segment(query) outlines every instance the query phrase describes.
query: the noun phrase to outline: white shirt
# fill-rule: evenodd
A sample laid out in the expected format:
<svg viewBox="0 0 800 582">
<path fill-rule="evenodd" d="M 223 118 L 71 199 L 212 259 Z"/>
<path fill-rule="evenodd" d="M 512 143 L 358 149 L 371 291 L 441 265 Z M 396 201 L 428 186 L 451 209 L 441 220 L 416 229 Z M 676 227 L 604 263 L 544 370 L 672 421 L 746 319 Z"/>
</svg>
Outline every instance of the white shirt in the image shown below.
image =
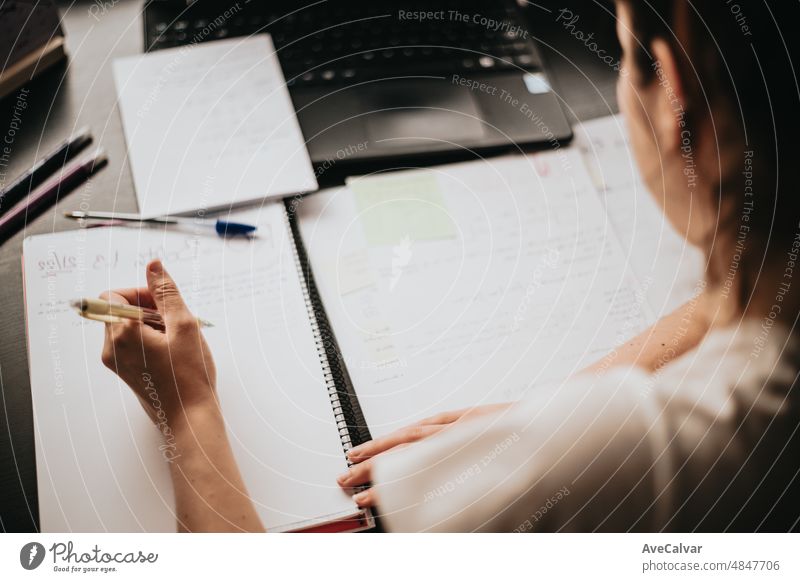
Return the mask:
<svg viewBox="0 0 800 582">
<path fill-rule="evenodd" d="M 471 421 L 416 444 L 376 457 L 373 475 L 382 519 L 389 531 L 784 531 L 800 527 L 800 401 L 797 374 L 800 363 L 800 342 L 783 327 L 748 321 L 735 329 L 712 331 L 698 347 L 650 375 L 633 367 L 616 367 L 598 375 L 587 373 L 555 385 L 539 387 L 523 401 L 501 414 Z"/>
</svg>

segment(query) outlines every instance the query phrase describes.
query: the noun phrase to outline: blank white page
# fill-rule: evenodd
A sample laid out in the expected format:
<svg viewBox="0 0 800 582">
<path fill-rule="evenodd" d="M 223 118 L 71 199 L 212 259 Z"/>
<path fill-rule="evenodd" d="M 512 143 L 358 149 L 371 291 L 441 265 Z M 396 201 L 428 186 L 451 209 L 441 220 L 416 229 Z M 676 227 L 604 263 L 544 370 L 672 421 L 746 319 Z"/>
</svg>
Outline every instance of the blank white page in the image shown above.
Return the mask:
<svg viewBox="0 0 800 582">
<path fill-rule="evenodd" d="M 255 36 L 194 44 L 121 59 L 114 62 L 114 76 L 140 213 L 147 217 L 213 208 L 316 189 L 317 183 L 271 37 L 261 33 Z"/>
<path fill-rule="evenodd" d="M 174 502 L 167 464 L 160 449 L 165 442 L 128 387 L 100 362 L 104 325 L 81 318 L 67 306 L 71 298 L 96 296 L 105 289 L 144 285 L 145 264 L 160 256 L 195 314 L 216 324 L 204 331 L 218 368 L 218 389 L 230 439 L 250 493 L 267 528 L 278 531 L 327 516 L 353 515 L 357 508 L 334 480 L 346 467 L 301 291 L 281 203 L 274 203 L 239 218 L 259 223 L 258 240 L 222 240 L 212 231 L 199 234 L 154 228 L 124 228 L 81 230 L 28 238 L 24 248 L 27 314 L 41 524 L 43 531 L 112 532 L 175 531 Z"/>
<path fill-rule="evenodd" d="M 301 230 L 319 289 L 372 434 L 378 436 L 435 413 L 463 407 L 518 399 L 537 385 L 576 372 L 643 328 L 648 308 L 626 264 L 618 242 L 576 149 L 528 156 L 511 156 L 349 181 L 347 187 L 307 196 L 299 206 Z"/>
</svg>

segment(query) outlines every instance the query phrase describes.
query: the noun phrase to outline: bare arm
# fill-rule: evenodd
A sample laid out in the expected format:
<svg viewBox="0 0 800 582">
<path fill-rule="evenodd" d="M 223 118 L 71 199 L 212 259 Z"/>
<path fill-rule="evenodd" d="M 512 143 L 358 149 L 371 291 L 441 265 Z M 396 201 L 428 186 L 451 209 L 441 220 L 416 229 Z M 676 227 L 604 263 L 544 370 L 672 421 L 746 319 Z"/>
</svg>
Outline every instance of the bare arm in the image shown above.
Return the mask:
<svg viewBox="0 0 800 582">
<path fill-rule="evenodd" d="M 165 437 L 161 450 L 169 464 L 175 494 L 178 530 L 188 532 L 216 532 L 263 531 L 263 527 L 248 494 L 230 446 L 216 393 L 216 371 L 211 353 L 195 320 L 184 303 L 174 282 L 157 260 L 147 270 L 148 288 L 119 290 L 106 294 L 110 301 L 158 309 L 164 318 L 166 330 L 162 333 L 136 321 L 106 324 L 106 336 L 102 357 L 104 364 L 121 377 L 139 398 L 147 413 Z"/>
<path fill-rule="evenodd" d="M 178 530 L 186 532 L 250 532 L 263 531 L 263 527 L 249 497 L 228 441 L 221 412 L 218 406 L 203 406 L 186 412 L 175 424 L 176 455 L 170 464 L 171 475 L 175 493 Z"/>
</svg>

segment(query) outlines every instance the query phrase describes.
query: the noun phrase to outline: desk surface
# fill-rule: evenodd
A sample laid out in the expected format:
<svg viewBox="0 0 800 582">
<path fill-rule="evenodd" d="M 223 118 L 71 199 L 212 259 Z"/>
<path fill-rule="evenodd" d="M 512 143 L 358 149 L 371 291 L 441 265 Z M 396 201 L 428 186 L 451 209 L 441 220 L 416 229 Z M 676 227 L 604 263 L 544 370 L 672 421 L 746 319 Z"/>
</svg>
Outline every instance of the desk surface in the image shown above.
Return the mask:
<svg viewBox="0 0 800 582">
<path fill-rule="evenodd" d="M 27 107 L 22 112 L 12 136 L 9 130 L 17 98 L 16 92 L 0 102 L 0 139 L 6 140 L 11 153 L 5 181 L 9 181 L 80 126 L 89 125 L 95 137 L 95 143 L 108 151 L 109 165 L 85 185 L 48 211 L 0 247 L 0 389 L 0 531 L 34 531 L 38 525 L 33 423 L 27 358 L 20 254 L 24 236 L 75 228 L 61 213 L 85 203 L 98 210 L 137 211 L 110 66 L 114 58 L 142 52 L 141 0 L 124 0 L 107 4 L 106 14 L 99 14 L 93 0 L 60 3 L 70 59 L 66 65 L 51 71 L 28 86 Z M 579 16 L 580 25 L 568 29 L 559 18 L 555 1 L 543 0 L 530 9 L 530 30 L 543 47 L 553 81 L 573 122 L 611 114 L 617 109 L 614 94 L 615 72 L 572 33 L 578 28 L 594 33 L 597 44 L 613 53 L 616 49 L 613 17 L 589 0 L 573 3 L 573 14 Z"/>
</svg>

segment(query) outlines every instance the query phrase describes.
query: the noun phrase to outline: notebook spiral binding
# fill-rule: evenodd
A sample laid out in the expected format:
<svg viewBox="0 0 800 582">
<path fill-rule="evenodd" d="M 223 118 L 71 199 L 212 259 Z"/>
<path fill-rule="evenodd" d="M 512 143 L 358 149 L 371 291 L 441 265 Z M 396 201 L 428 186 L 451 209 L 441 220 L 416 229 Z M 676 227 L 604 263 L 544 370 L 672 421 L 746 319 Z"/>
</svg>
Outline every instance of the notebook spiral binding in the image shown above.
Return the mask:
<svg viewBox="0 0 800 582">
<path fill-rule="evenodd" d="M 292 240 L 292 249 L 313 334 L 340 439 L 345 453 L 355 446 L 372 439 L 359 405 L 341 353 L 323 307 L 302 242 L 292 208 L 288 200 L 285 203 L 285 214 Z"/>
</svg>

